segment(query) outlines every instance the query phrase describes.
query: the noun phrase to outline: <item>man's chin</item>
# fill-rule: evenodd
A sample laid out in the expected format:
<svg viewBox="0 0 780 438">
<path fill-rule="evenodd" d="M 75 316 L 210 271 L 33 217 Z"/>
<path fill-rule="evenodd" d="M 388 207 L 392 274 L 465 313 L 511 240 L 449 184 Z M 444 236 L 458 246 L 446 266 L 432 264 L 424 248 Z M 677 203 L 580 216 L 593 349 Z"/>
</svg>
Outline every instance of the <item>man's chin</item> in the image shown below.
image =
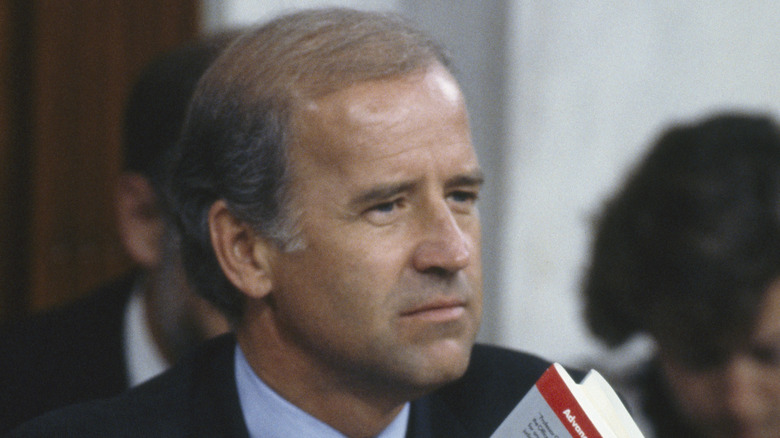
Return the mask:
<svg viewBox="0 0 780 438">
<path fill-rule="evenodd" d="M 450 339 L 440 341 L 426 347 L 424 354 L 426 359 L 420 360 L 421 364 L 417 371 L 417 381 L 420 386 L 430 390 L 436 389 L 459 379 L 464 375 L 468 367 L 473 346 L 473 341 L 467 341 Z"/>
</svg>

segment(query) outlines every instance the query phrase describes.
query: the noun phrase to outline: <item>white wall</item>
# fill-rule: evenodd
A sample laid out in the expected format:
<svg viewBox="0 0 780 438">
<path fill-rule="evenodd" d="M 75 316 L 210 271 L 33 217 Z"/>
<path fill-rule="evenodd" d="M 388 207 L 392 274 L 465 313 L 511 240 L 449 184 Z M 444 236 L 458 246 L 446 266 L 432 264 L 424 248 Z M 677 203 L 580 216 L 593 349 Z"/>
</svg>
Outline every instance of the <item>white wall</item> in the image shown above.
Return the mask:
<svg viewBox="0 0 780 438">
<path fill-rule="evenodd" d="M 328 6 L 339 6 L 371 10 L 396 10 L 399 0 L 201 0 L 203 20 L 203 29 L 207 32 L 220 29 L 248 25 L 264 20 L 277 14 L 300 8 Z"/>
<path fill-rule="evenodd" d="M 599 351 L 590 341 L 579 317 L 578 285 L 587 256 L 590 218 L 596 213 L 604 196 L 619 183 L 627 169 L 668 121 L 702 115 L 721 108 L 740 107 L 776 110 L 780 104 L 780 14 L 773 0 L 734 1 L 728 0 L 657 2 L 636 0 L 617 3 L 580 1 L 513 2 L 508 92 L 514 109 L 508 112 L 511 141 L 507 157 L 512 162 L 506 199 L 514 209 L 504 233 L 512 237 L 502 249 L 505 276 L 500 288 L 505 297 L 500 341 L 567 361 Z"/>
<path fill-rule="evenodd" d="M 528 350 L 571 364 L 602 351 L 589 336 L 579 315 L 578 285 L 588 254 L 589 222 L 603 200 L 662 127 L 672 120 L 699 116 L 720 108 L 740 107 L 776 111 L 780 106 L 780 31 L 780 15 L 774 0 L 729 0 L 625 1 L 620 3 L 573 0 L 493 0 L 299 1 L 204 0 L 207 29 L 250 23 L 291 7 L 336 4 L 362 8 L 393 9 L 410 15 L 453 50 L 456 65 L 470 108 L 476 146 L 490 179 L 481 207 L 485 229 L 486 316 L 481 339 Z"/>
</svg>

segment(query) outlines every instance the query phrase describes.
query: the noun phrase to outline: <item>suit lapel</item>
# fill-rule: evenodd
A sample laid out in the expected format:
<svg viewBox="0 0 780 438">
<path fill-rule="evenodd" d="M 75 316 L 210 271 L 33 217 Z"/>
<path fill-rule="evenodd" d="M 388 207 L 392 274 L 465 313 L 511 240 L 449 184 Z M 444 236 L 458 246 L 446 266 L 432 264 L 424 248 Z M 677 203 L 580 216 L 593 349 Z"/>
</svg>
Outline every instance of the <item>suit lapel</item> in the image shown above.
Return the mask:
<svg viewBox="0 0 780 438">
<path fill-rule="evenodd" d="M 195 426 L 193 432 L 197 436 L 243 438 L 249 438 L 249 433 L 245 424 L 236 386 L 234 371 L 235 337 L 231 334 L 220 337 L 210 343 L 197 357 L 192 380 L 193 390 L 190 402 L 192 422 Z"/>
<path fill-rule="evenodd" d="M 458 418 L 442 400 L 435 395 L 426 396 L 411 403 L 411 409 L 409 423 L 406 434 L 406 438 L 472 438 Z"/>
</svg>

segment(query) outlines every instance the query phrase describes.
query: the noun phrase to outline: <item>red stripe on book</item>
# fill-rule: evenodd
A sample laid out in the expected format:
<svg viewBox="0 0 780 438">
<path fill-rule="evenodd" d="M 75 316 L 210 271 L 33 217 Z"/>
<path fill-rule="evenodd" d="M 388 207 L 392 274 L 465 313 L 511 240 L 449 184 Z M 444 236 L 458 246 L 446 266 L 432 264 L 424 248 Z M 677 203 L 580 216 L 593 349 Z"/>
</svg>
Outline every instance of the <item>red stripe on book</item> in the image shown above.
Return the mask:
<svg viewBox="0 0 780 438">
<path fill-rule="evenodd" d="M 602 438 L 596 429 L 570 391 L 554 366 L 550 366 L 536 383 L 537 388 L 545 400 L 573 437 L 578 438 Z"/>
</svg>

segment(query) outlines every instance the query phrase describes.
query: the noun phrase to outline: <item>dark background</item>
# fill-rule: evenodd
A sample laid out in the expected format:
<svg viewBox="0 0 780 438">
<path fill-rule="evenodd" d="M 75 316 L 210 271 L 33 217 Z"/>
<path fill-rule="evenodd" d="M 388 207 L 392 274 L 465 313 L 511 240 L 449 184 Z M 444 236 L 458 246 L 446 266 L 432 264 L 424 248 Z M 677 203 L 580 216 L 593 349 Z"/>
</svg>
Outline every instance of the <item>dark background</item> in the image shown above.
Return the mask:
<svg viewBox="0 0 780 438">
<path fill-rule="evenodd" d="M 123 251 L 114 224 L 113 195 L 115 182 L 121 166 L 121 119 L 125 97 L 141 69 L 156 55 L 194 37 L 199 33 L 200 13 L 197 0 L 0 0 L 0 320 L 15 318 L 71 300 L 128 268 L 130 261 Z"/>
</svg>

